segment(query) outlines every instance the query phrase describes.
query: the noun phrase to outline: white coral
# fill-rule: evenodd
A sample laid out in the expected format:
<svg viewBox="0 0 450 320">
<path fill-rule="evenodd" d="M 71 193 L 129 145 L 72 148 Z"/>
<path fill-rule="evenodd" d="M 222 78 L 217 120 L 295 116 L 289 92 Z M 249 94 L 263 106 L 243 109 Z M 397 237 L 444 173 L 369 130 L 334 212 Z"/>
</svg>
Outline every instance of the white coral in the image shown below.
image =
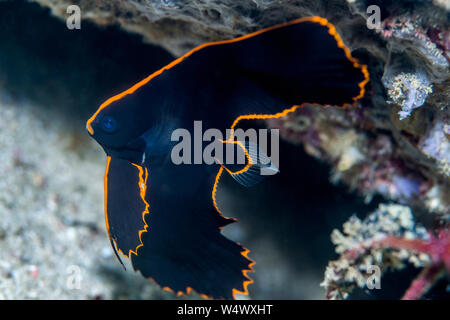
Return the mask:
<svg viewBox="0 0 450 320">
<path fill-rule="evenodd" d="M 391 102 L 400 105 L 403 109 L 399 112 L 400 120 L 407 118 L 411 114 L 412 110 L 423 105 L 427 97 L 432 91 L 432 86 L 424 73 L 418 73 L 414 74 L 410 73 L 400 73 L 391 81 L 387 83 L 389 97 L 391 98 Z"/>
<path fill-rule="evenodd" d="M 422 266 L 429 262 L 426 255 L 413 253 L 406 250 L 396 250 L 371 246 L 373 242 L 389 236 L 411 239 L 427 239 L 428 235 L 424 227 L 416 225 L 413 216 L 409 207 L 392 204 L 385 205 L 381 204 L 378 209 L 362 221 L 354 215 L 343 225 L 343 232 L 334 229 L 331 236 L 332 241 L 336 246 L 336 253 L 340 254 L 340 258 L 334 261 L 330 261 L 326 269 L 324 279 L 320 286 L 327 288 L 327 299 L 346 299 L 354 287 L 364 288 L 367 283 L 368 271 L 370 266 L 378 266 L 383 273 L 387 268 L 400 269 L 404 267 L 404 262 L 408 261 L 416 266 Z M 348 252 L 361 251 L 357 258 Z"/>
</svg>

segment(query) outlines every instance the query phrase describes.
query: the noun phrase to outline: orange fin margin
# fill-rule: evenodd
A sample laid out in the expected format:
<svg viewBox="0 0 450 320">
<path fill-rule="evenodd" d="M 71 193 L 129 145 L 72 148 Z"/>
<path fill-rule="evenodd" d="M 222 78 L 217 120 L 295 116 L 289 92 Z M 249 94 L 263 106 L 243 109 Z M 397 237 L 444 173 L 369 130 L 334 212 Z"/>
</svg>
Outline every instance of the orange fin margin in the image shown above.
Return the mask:
<svg viewBox="0 0 450 320">
<path fill-rule="evenodd" d="M 146 222 L 145 217 L 149 212 L 149 205 L 145 198 L 147 189 L 148 169 L 135 164 L 131 164 L 138 169 L 139 177 L 139 183 L 140 195 L 141 199 L 145 205 L 145 209 L 142 213 L 142 219 L 144 223 L 143 229 L 139 230 L 139 243 L 134 250 L 129 249 L 129 253 L 124 253 L 118 246 L 116 241 L 112 238 L 110 232 L 110 228 L 108 216 L 108 204 L 107 200 L 108 196 L 108 177 L 111 159 L 111 157 L 107 155 L 107 161 L 104 178 L 104 202 L 105 222 L 108 235 L 113 247 L 115 253 L 122 265 L 123 264 L 117 253 L 117 251 L 119 252 L 127 258 L 129 258 L 132 253 L 136 255 L 139 248 L 143 246 L 142 237 L 142 233 L 147 232 L 148 226 Z"/>
</svg>

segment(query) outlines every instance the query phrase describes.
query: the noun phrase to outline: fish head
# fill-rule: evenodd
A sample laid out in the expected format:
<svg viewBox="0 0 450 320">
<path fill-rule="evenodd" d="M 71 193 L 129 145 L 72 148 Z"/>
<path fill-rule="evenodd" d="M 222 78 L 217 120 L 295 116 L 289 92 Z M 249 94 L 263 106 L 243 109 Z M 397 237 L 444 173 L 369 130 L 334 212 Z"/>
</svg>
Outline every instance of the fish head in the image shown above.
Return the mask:
<svg viewBox="0 0 450 320">
<path fill-rule="evenodd" d="M 151 124 L 147 117 L 139 110 L 137 101 L 126 97 L 115 101 L 106 101 L 87 122 L 86 127 L 91 137 L 101 145 L 107 155 L 109 156 L 127 160 L 133 163 L 140 164 L 142 161 L 146 146 L 145 140 L 142 135 L 148 128 Z"/>
</svg>

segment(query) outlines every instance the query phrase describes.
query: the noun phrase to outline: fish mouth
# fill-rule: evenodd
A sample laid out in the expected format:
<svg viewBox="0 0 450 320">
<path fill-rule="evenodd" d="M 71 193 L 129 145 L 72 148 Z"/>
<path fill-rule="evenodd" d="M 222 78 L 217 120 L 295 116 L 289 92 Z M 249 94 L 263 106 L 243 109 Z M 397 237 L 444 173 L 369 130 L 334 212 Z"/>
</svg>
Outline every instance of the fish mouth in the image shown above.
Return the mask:
<svg viewBox="0 0 450 320">
<path fill-rule="evenodd" d="M 95 135 L 94 134 L 94 130 L 93 129 L 90 121 L 89 120 L 86 124 L 86 129 L 91 136 Z"/>
<path fill-rule="evenodd" d="M 145 144 L 144 140 L 140 137 L 131 141 L 123 147 L 115 148 L 117 147 L 105 147 L 104 149 L 107 155 L 116 158 L 123 159 L 135 164 L 141 165 L 145 159 Z"/>
</svg>

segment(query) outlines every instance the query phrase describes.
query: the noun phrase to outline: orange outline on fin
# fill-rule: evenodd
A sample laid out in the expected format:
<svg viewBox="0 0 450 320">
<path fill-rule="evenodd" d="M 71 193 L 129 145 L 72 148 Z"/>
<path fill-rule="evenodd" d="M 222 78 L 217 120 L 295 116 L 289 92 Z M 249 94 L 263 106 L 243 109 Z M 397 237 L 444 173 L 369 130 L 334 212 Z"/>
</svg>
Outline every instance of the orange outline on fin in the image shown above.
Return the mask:
<svg viewBox="0 0 450 320">
<path fill-rule="evenodd" d="M 231 175 L 235 175 L 246 172 L 250 166 L 254 164 L 253 161 L 250 156 L 248 151 L 245 147 L 241 141 L 236 140 L 232 140 L 231 137 L 227 140 L 218 140 L 221 142 L 225 144 L 227 143 L 238 144 L 244 151 L 245 156 L 247 160 L 247 164 L 241 169 L 235 172 L 233 172 L 221 163 L 217 163 L 222 167 Z"/>
<path fill-rule="evenodd" d="M 330 34 L 336 39 L 338 47 L 343 49 L 347 58 L 352 62 L 355 68 L 361 68 L 366 79 L 359 84 L 361 91 L 360 95 L 354 98 L 355 101 L 364 96 L 364 86 L 370 80 L 366 65 L 360 65 L 356 59 L 352 57 L 349 49 L 344 44 L 340 36 L 337 34 L 336 29 L 327 19 L 317 16 L 313 16 L 311 17 L 305 17 L 296 19 L 291 21 L 266 28 L 257 31 L 249 34 L 232 39 L 206 43 L 195 48 L 170 63 L 137 83 L 130 88 L 106 100 L 88 120 L 86 124 L 86 128 L 91 135 L 93 135 L 94 131 L 91 124 L 99 113 L 102 110 L 112 103 L 119 100 L 125 96 L 133 93 L 154 78 L 178 64 L 194 53 L 206 47 L 217 45 L 227 44 L 241 41 L 272 30 L 303 22 L 315 22 L 328 27 Z"/>
<path fill-rule="evenodd" d="M 254 282 L 247 274 L 254 271 L 252 267 L 256 264 L 252 259 L 248 257 L 250 250 L 246 248 L 241 252 L 241 255 L 251 262 L 246 266 L 250 269 L 243 269 L 242 272 L 243 276 L 248 280 L 244 280 L 242 285 L 244 289 L 241 291 L 235 288 L 232 289 L 232 293 L 233 299 L 236 299 L 236 295 L 239 294 L 248 295 L 248 285 Z M 153 277 L 147 278 L 153 282 L 163 290 L 171 293 L 179 297 L 183 296 L 188 295 L 192 292 L 196 293 L 201 297 L 205 299 L 212 299 L 212 296 L 208 296 L 208 295 L 197 292 L 196 290 L 189 286 L 185 287 L 185 291 L 180 290 L 176 292 L 168 286 L 163 287 L 156 282 Z"/>
<path fill-rule="evenodd" d="M 195 48 L 137 83 L 127 90 L 108 99 L 102 104 L 86 123 L 86 127 L 89 133 L 93 136 L 94 132 L 91 124 L 102 110 L 112 103 L 134 92 L 154 78 L 181 62 L 197 51 L 209 46 L 225 44 L 237 42 L 263 33 L 272 30 L 303 22 L 311 22 L 318 23 L 328 28 L 328 33 L 335 38 L 338 47 L 344 50 L 345 55 L 350 62 L 352 62 L 354 67 L 360 69 L 365 78 L 358 85 L 360 89 L 359 95 L 353 98 L 353 105 L 365 95 L 365 86 L 369 81 L 369 73 L 366 65 L 359 64 L 358 60 L 353 57 L 340 36 L 337 32 L 335 26 L 330 23 L 327 19 L 317 16 L 311 17 L 304 17 L 263 29 L 237 38 L 214 42 L 206 43 Z M 232 124 L 230 138 L 233 136 L 234 129 L 240 120 L 247 119 L 261 119 L 278 118 L 286 115 L 307 104 L 314 105 L 319 105 L 316 103 L 310 103 L 306 102 L 299 105 L 295 105 L 280 112 L 275 114 L 258 114 L 242 115 L 236 118 Z M 254 271 L 251 267 L 255 264 L 248 256 L 249 250 L 245 248 L 241 254 L 251 262 L 248 266 L 249 269 L 242 270 L 243 275 L 249 280 L 243 282 L 244 292 L 233 288 L 233 296 L 235 299 L 235 294 L 248 294 L 248 285 L 254 281 L 246 274 Z M 223 171 L 223 167 L 221 166 L 216 176 L 212 191 L 212 195 L 213 205 L 219 214 L 224 217 L 217 205 L 215 196 L 217 191 L 218 182 Z M 105 216 L 107 216 L 106 207 L 106 192 L 105 195 Z M 147 225 L 144 218 L 143 219 L 146 226 L 140 233 L 145 232 Z M 193 289 L 187 286 L 186 293 L 190 292 Z M 109 235 L 109 225 L 106 217 L 106 224 Z M 166 287 L 162 289 L 168 290 L 174 292 L 170 288 Z M 105 182 L 107 182 L 107 176 L 105 173 Z M 105 183 L 105 193 L 107 190 Z M 149 205 L 145 202 L 147 206 L 146 211 Z M 142 188 L 141 190 L 141 199 L 142 197 Z M 234 218 L 226 218 L 236 220 Z"/>
<path fill-rule="evenodd" d="M 255 272 L 252 267 L 256 264 L 251 258 L 247 257 L 250 252 L 250 250 L 244 247 L 244 251 L 241 252 L 241 255 L 251 262 L 249 263 L 248 268 L 250 269 L 243 269 L 242 272 L 243 276 L 248 279 L 243 282 L 243 291 L 238 290 L 235 288 L 232 289 L 232 294 L 234 299 L 236 299 L 236 294 L 240 294 L 247 295 L 249 294 L 248 290 L 248 286 L 254 282 L 253 279 L 248 276 L 248 273 L 253 272 Z"/>
</svg>

